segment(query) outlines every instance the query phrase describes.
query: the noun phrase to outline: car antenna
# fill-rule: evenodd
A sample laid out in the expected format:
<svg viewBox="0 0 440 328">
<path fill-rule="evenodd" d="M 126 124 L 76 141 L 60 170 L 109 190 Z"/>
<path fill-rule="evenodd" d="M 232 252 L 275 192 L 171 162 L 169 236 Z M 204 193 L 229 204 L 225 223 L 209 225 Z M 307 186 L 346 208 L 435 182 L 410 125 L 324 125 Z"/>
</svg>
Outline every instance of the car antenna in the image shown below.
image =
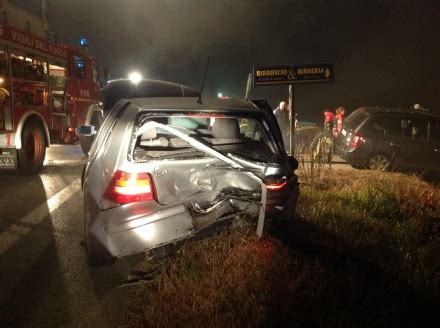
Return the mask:
<svg viewBox="0 0 440 328">
<path fill-rule="evenodd" d="M 202 102 L 201 100 L 202 94 L 204 87 L 206 76 L 210 60 L 210 56 L 208 56 L 208 57 L 204 73 L 201 85 L 199 95 L 199 99 L 198 97 L 197 103 L 201 104 Z"/>
</svg>

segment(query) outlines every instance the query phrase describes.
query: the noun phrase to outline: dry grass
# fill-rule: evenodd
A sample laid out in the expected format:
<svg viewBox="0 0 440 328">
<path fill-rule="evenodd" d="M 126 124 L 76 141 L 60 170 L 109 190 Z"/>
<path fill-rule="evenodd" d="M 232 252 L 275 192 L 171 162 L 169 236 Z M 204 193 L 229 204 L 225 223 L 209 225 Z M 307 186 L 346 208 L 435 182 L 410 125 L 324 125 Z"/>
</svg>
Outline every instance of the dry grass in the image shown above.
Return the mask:
<svg viewBox="0 0 440 328">
<path fill-rule="evenodd" d="M 265 237 L 257 240 L 254 228 L 222 234 L 213 238 L 190 243 L 182 248 L 166 273 L 162 275 L 152 284 L 142 287 L 135 296 L 139 305 L 137 315 L 132 322 L 133 326 L 171 327 L 176 325 L 184 327 L 226 327 L 261 326 L 267 318 L 268 312 L 280 310 L 274 307 L 280 297 L 285 299 L 289 286 L 284 286 L 289 279 L 290 268 L 288 249 L 277 239 Z"/>
<path fill-rule="evenodd" d="M 312 186 L 316 188 L 321 185 L 327 183 L 326 177 L 330 175 L 332 165 L 332 161 L 328 162 L 323 154 L 319 154 L 318 156 L 315 156 L 311 147 L 312 143 L 310 142 L 306 143 L 302 142 L 295 145 L 295 157 L 298 161 L 299 165 L 298 170 L 298 174 L 300 179 L 300 183 L 305 185 Z"/>
<path fill-rule="evenodd" d="M 226 232 L 210 239 L 187 243 L 178 253 L 167 271 L 150 283 L 137 288 L 133 294 L 129 327 L 274 327 L 284 326 L 299 327 L 421 327 L 434 326 L 440 304 L 440 206 L 440 191 L 415 177 L 367 171 L 345 172 L 322 166 L 326 173 L 313 180 L 307 180 L 302 186 L 297 218 L 287 229 L 271 231 L 267 228 L 262 239 L 255 238 L 254 227 Z"/>
<path fill-rule="evenodd" d="M 308 221 L 329 231 L 339 243 L 340 247 L 344 247 L 343 252 L 353 254 L 364 262 L 371 262 L 383 271 L 387 271 L 414 287 L 438 292 L 440 277 L 440 262 L 435 260 L 440 252 L 440 191 L 415 177 L 402 174 L 365 171 L 350 172 L 333 170 L 332 174 L 327 177 L 325 187 L 318 190 L 312 186 L 303 186 L 298 211 L 301 215 L 306 216 Z"/>
</svg>

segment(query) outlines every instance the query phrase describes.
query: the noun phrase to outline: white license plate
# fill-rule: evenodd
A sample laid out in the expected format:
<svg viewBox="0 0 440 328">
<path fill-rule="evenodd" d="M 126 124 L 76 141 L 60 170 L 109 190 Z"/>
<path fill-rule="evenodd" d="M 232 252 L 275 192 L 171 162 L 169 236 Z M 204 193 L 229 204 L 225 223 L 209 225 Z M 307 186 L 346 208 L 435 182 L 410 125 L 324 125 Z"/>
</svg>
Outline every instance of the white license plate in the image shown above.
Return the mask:
<svg viewBox="0 0 440 328">
<path fill-rule="evenodd" d="M 0 155 L 0 168 L 15 168 L 16 166 L 16 160 L 15 156 L 11 155 Z"/>
<path fill-rule="evenodd" d="M 343 128 L 341 132 L 343 136 L 346 136 L 347 135 L 347 131 L 344 129 Z"/>
</svg>

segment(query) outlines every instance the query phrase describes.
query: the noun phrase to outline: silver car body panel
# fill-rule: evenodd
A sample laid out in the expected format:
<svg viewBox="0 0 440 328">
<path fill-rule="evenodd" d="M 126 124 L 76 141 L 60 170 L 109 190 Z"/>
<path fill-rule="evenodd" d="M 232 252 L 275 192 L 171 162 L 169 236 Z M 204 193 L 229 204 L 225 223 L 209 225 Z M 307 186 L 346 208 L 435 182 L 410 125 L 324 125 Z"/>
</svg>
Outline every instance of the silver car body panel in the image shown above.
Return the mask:
<svg viewBox="0 0 440 328">
<path fill-rule="evenodd" d="M 154 206 L 145 202 L 141 202 L 120 206 L 100 213 L 99 218 L 92 226 L 90 230 L 110 252 L 114 256 L 119 257 L 141 252 L 158 246 L 191 237 L 195 231 L 191 216 L 188 210 L 183 204 L 179 204 L 164 208 L 160 205 Z"/>
</svg>

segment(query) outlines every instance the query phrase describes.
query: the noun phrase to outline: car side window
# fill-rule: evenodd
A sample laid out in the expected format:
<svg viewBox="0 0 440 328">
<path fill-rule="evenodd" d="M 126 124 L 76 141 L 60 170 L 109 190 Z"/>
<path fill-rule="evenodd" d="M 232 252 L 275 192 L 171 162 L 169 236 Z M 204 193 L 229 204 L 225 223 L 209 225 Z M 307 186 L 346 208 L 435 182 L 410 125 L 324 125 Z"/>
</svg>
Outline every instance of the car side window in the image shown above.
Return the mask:
<svg viewBox="0 0 440 328">
<path fill-rule="evenodd" d="M 428 139 L 428 123 L 426 120 L 419 118 L 405 118 L 401 120 L 401 126 L 403 130 L 404 137 L 413 140 L 427 141 Z"/>
<path fill-rule="evenodd" d="M 383 133 L 385 133 L 386 128 L 390 125 L 391 121 L 391 118 L 385 117 L 382 117 L 375 119 L 371 125 L 372 128 L 377 131 Z"/>
<path fill-rule="evenodd" d="M 397 137 L 403 137 L 404 135 L 404 131 L 402 126 L 403 124 L 403 119 L 400 117 L 392 117 L 394 118 L 390 118 L 390 122 L 384 131 L 384 134 Z"/>
<path fill-rule="evenodd" d="M 435 142 L 440 142 L 440 120 L 432 120 L 430 123 L 430 140 L 434 141 Z"/>
</svg>

